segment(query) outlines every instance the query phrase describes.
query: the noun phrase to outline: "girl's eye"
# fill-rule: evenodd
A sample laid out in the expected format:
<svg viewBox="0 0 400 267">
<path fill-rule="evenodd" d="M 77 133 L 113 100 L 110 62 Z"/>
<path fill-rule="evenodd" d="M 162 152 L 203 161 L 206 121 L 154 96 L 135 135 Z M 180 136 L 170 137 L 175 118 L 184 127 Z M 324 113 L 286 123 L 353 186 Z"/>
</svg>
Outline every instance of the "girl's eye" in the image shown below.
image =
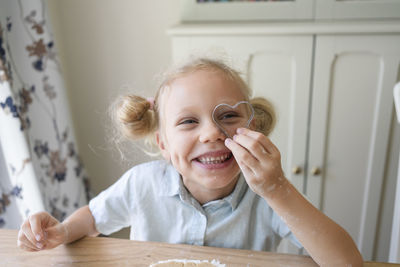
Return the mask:
<svg viewBox="0 0 400 267">
<path fill-rule="evenodd" d="M 234 118 L 238 117 L 238 114 L 236 113 L 224 113 L 226 114 L 222 114 L 220 118 L 220 120 L 222 120 Z"/>
<path fill-rule="evenodd" d="M 187 119 L 182 121 L 179 123 L 179 125 L 190 124 L 196 123 L 198 121 L 191 119 Z"/>
</svg>

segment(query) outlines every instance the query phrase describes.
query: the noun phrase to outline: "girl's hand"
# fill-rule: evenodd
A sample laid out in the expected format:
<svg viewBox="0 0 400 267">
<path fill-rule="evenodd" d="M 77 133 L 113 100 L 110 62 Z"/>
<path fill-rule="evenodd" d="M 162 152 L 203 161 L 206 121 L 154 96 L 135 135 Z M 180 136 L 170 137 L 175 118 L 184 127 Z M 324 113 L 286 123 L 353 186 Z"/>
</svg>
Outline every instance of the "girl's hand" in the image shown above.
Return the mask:
<svg viewBox="0 0 400 267">
<path fill-rule="evenodd" d="M 228 138 L 225 140 L 225 144 L 232 152 L 235 159 L 243 173 L 246 180 L 250 188 L 257 194 L 265 198 L 269 197 L 273 191 L 287 182 L 281 166 L 281 156 L 279 151 L 275 145 L 271 142 L 269 138 L 262 134 L 245 128 L 237 128 L 237 133 L 233 138 L 233 140 Z"/>
<path fill-rule="evenodd" d="M 66 242 L 68 238 L 68 231 L 65 225 L 61 223 L 47 212 L 39 212 L 28 217 L 22 224 L 18 234 L 18 239 L 17 244 L 19 248 L 29 251 L 37 251 L 45 249 L 50 249 L 55 247 Z"/>
</svg>

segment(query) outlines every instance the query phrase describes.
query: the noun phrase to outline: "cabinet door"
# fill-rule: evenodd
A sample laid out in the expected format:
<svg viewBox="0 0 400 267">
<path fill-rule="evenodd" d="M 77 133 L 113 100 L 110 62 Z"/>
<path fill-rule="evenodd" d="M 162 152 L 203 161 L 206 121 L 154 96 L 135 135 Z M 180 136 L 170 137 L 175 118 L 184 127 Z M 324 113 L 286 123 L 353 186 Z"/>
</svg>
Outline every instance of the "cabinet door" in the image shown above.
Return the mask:
<svg viewBox="0 0 400 267">
<path fill-rule="evenodd" d="M 321 170 L 320 174 L 308 174 L 306 178 L 306 193 L 312 203 L 346 229 L 357 243 L 366 260 L 371 259 L 374 245 L 382 184 L 385 173 L 386 156 L 393 109 L 392 89 L 399 73 L 400 53 L 400 36 L 392 35 L 358 36 L 318 36 L 316 42 L 315 67 L 313 83 L 309 157 L 308 162 L 309 170 L 315 167 Z"/>
<path fill-rule="evenodd" d="M 235 36 L 194 36 L 190 37 L 173 37 L 173 57 L 175 62 L 192 53 L 201 54 L 206 50 L 205 54 L 216 54 L 220 56 L 226 53 L 232 60 L 232 65 L 240 70 L 252 89 L 254 96 L 263 96 L 272 101 L 277 111 L 278 121 L 275 129 L 270 137 L 280 150 L 282 155 L 282 165 L 288 178 L 302 193 L 304 188 L 304 172 L 293 175 L 291 171 L 294 166 L 304 169 L 305 161 L 308 113 L 313 39 L 312 36 L 301 36 L 291 37 L 281 36 L 277 37 Z"/>
<path fill-rule="evenodd" d="M 367 19 L 372 18 L 376 19 L 383 18 L 400 18 L 400 0 L 316 0 L 315 17 L 317 19 Z"/>
</svg>

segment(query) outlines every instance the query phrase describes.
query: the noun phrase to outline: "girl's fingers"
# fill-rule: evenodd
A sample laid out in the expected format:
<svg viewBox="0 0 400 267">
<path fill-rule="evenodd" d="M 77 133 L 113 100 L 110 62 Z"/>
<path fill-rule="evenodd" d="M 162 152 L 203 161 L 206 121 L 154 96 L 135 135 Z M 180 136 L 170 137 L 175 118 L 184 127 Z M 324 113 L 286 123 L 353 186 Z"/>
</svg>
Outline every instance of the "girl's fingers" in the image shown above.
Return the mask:
<svg viewBox="0 0 400 267">
<path fill-rule="evenodd" d="M 27 240 L 29 240 L 30 243 L 34 245 L 35 243 L 36 245 L 37 241 L 34 235 L 31 230 L 31 226 L 30 225 L 29 220 L 26 220 L 22 225 L 20 231 L 21 233 L 21 230 L 23 234 Z"/>
<path fill-rule="evenodd" d="M 244 176 L 244 177 L 248 177 L 255 176 L 256 175 L 253 170 L 246 166 L 247 165 L 241 164 L 243 165 L 239 165 L 240 168 Z"/>
<path fill-rule="evenodd" d="M 24 250 L 27 251 L 34 252 L 39 251 L 38 249 L 34 249 L 24 244 L 20 244 L 19 247 Z"/>
<path fill-rule="evenodd" d="M 21 226 L 19 231 L 17 245 L 21 248 L 30 251 L 36 251 L 44 249 L 48 247 L 48 243 L 47 234 L 43 229 L 51 227 L 55 225 L 60 224 L 56 219 L 46 212 L 39 212 L 28 217 Z M 60 239 L 55 242 L 59 244 L 61 239 L 66 235 L 58 234 L 58 239 Z"/>
<path fill-rule="evenodd" d="M 18 247 L 19 247 L 26 250 L 31 251 L 37 251 L 41 249 L 37 247 L 29 241 L 23 232 L 23 231 L 20 230 L 18 234 L 18 238 L 17 243 Z"/>
<path fill-rule="evenodd" d="M 271 156 L 271 153 L 268 151 L 266 149 L 260 142 L 251 137 L 247 135 L 242 134 L 238 134 L 233 137 L 234 141 L 236 142 L 243 147 L 248 151 L 259 161 L 263 159 L 267 156 Z"/>
<path fill-rule="evenodd" d="M 258 161 L 251 155 L 252 154 L 240 145 L 228 137 L 226 140 L 225 138 L 225 144 L 227 148 L 231 150 L 233 154 L 236 161 L 242 169 L 242 165 L 244 165 L 250 169 L 252 170 L 257 167 Z"/>
<path fill-rule="evenodd" d="M 268 152 L 272 154 L 280 154 L 279 150 L 272 142 L 269 138 L 261 133 L 247 129 L 248 128 L 238 128 L 237 131 L 238 134 L 242 134 L 250 137 L 256 140 L 260 143 L 262 144 L 262 145 L 266 150 Z"/>
<path fill-rule="evenodd" d="M 42 229 L 42 224 L 41 215 L 39 214 L 37 215 L 29 216 L 28 220 L 29 220 L 31 230 L 34 237 L 36 241 L 40 241 L 45 238 L 44 237 Z"/>
</svg>

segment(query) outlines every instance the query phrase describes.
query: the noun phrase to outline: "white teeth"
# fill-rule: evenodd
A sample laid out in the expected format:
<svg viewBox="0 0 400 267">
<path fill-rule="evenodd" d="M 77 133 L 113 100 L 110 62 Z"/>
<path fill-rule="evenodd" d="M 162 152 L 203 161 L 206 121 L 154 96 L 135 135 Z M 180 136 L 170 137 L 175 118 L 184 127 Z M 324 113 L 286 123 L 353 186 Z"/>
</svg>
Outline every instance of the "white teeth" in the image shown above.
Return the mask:
<svg viewBox="0 0 400 267">
<path fill-rule="evenodd" d="M 199 161 L 204 164 L 216 164 L 221 163 L 228 158 L 230 154 L 229 153 L 216 157 L 204 157 L 198 158 Z"/>
</svg>

